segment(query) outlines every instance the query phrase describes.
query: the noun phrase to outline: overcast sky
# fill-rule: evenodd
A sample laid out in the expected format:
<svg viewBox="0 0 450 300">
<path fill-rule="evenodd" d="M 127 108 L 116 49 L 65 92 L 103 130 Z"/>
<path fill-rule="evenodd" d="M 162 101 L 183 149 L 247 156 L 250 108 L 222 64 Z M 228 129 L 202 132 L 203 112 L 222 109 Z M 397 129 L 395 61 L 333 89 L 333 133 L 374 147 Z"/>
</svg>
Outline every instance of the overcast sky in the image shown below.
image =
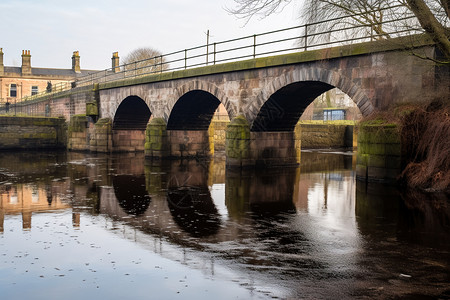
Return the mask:
<svg viewBox="0 0 450 300">
<path fill-rule="evenodd" d="M 206 31 L 210 29 L 211 43 L 301 24 L 298 18 L 298 8 L 291 3 L 281 12 L 264 19 L 254 18 L 246 25 L 244 20 L 238 19 L 226 11 L 224 7 L 234 7 L 234 2 L 230 0 L 99 0 L 0 0 L 0 19 L 2 23 L 2 33 L 0 37 L 0 46 L 4 53 L 4 64 L 8 66 L 20 66 L 22 50 L 31 50 L 32 67 L 71 68 L 71 57 L 74 50 L 80 51 L 82 69 L 101 69 L 110 68 L 112 52 L 118 51 L 121 58 L 137 47 L 152 47 L 164 53 L 168 53 L 206 44 Z"/>
</svg>

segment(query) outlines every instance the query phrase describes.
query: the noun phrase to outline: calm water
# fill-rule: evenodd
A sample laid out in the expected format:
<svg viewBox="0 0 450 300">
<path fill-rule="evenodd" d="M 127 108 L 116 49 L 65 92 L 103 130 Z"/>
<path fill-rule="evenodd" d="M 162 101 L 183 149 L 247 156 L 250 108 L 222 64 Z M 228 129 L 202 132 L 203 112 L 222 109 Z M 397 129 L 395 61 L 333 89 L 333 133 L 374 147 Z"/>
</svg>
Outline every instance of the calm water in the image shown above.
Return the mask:
<svg viewBox="0 0 450 300">
<path fill-rule="evenodd" d="M 450 299 L 450 200 L 446 195 L 404 194 L 394 188 L 374 184 L 366 185 L 355 181 L 353 169 L 355 159 L 352 153 L 329 153 L 303 152 L 301 167 L 239 173 L 226 170 L 223 160 L 218 159 L 212 162 L 192 161 L 151 162 L 138 155 L 103 156 L 72 153 L 2 153 L 0 161 L 0 290 L 2 299 L 300 299 L 392 298 L 423 299 Z"/>
</svg>

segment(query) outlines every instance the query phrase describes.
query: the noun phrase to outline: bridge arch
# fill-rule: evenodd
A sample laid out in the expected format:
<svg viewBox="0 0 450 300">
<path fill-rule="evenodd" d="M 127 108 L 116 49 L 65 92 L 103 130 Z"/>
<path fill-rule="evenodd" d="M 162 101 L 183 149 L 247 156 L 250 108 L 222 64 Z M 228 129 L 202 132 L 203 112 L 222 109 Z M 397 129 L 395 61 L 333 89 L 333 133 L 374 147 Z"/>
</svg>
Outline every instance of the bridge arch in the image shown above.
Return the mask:
<svg viewBox="0 0 450 300">
<path fill-rule="evenodd" d="M 201 91 L 206 92 L 210 94 L 216 98 L 219 102 L 223 104 L 230 118 L 237 116 L 236 109 L 228 100 L 226 95 L 218 86 L 213 83 L 201 80 L 193 80 L 176 88 L 172 98 L 168 100 L 164 110 L 164 117 L 167 123 L 175 106 L 181 98 L 190 92 L 197 91 Z"/>
<path fill-rule="evenodd" d="M 215 111 L 221 103 L 219 99 L 211 93 L 201 90 L 191 90 L 180 97 L 173 107 L 167 122 L 167 130 L 208 130 L 210 123 Z"/>
<path fill-rule="evenodd" d="M 286 72 L 266 86 L 257 96 L 250 109 L 247 110 L 246 116 L 252 131 L 292 131 L 305 108 L 318 96 L 334 87 L 338 88 L 348 95 L 356 104 L 364 117 L 374 111 L 374 107 L 360 86 L 336 71 L 313 67 L 298 67 L 288 72 Z M 303 99 L 299 101 L 294 98 L 301 95 Z"/>
<path fill-rule="evenodd" d="M 146 102 L 137 96 L 128 96 L 119 105 L 115 113 L 112 125 L 112 152 L 139 152 L 144 151 L 145 145 L 145 133 L 148 122 L 151 116 L 151 112 Z"/>
<path fill-rule="evenodd" d="M 121 102 L 116 111 L 114 116 L 113 123 L 113 130 L 145 130 L 148 122 L 150 118 L 151 114 L 150 110 L 148 106 L 142 98 L 133 95 L 127 97 Z"/>
</svg>

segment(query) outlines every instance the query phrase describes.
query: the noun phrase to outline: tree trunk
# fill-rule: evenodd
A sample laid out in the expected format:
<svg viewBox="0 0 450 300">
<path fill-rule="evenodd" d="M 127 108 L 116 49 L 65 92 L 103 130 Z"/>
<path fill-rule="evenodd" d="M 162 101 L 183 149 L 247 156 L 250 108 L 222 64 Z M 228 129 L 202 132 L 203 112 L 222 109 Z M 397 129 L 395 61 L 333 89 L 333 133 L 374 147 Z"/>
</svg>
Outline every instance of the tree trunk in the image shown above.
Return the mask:
<svg viewBox="0 0 450 300">
<path fill-rule="evenodd" d="M 422 27 L 430 36 L 437 45 L 441 51 L 442 51 L 448 62 L 450 62 L 450 42 L 445 29 L 437 20 L 423 0 L 406 0 L 412 11 L 414 13 Z"/>
</svg>

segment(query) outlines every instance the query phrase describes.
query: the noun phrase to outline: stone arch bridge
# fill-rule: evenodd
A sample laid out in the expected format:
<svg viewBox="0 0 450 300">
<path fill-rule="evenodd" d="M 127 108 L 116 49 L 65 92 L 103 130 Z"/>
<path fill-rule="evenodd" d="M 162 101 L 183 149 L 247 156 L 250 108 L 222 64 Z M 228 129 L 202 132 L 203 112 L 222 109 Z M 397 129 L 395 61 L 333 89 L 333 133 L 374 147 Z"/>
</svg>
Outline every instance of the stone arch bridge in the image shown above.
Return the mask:
<svg viewBox="0 0 450 300">
<path fill-rule="evenodd" d="M 213 115 L 220 103 L 224 105 L 231 120 L 226 133 L 227 164 L 240 166 L 259 164 L 295 164 L 299 158 L 299 137 L 294 130 L 295 125 L 305 109 L 316 97 L 332 88 L 337 87 L 351 97 L 365 117 L 377 110 L 385 110 L 397 104 L 428 101 L 443 92 L 448 95 L 448 68 L 439 67 L 430 60 L 425 60 L 413 55 L 393 41 L 378 41 L 228 63 L 102 83 L 87 87 L 78 87 L 47 99 L 47 103 L 51 103 L 51 115 L 63 115 L 72 120 L 69 132 L 69 149 L 107 152 L 114 151 L 145 151 L 146 155 L 152 157 L 174 156 L 179 157 L 206 156 L 211 153 L 211 141 L 208 129 Z M 439 52 L 431 42 L 423 42 L 415 51 L 436 58 Z"/>
</svg>

